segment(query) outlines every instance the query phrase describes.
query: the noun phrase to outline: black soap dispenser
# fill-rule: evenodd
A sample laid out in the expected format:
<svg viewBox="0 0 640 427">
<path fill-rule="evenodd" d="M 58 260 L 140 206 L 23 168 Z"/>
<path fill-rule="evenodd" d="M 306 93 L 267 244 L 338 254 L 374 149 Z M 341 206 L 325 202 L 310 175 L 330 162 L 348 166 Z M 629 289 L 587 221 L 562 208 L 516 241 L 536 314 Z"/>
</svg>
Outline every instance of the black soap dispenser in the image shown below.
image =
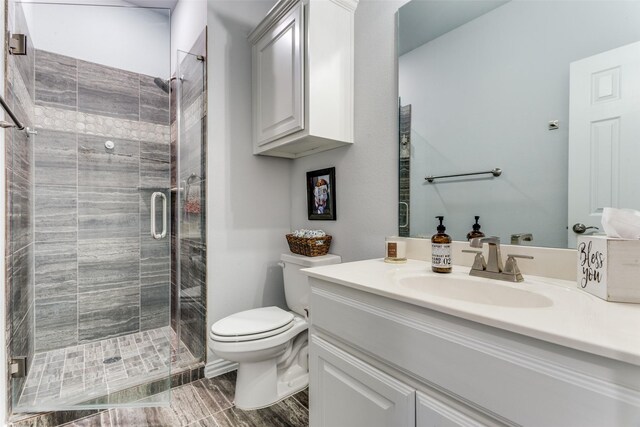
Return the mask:
<svg viewBox="0 0 640 427">
<path fill-rule="evenodd" d="M 437 234 L 433 235 L 431 240 L 432 244 L 432 271 L 439 273 L 452 273 L 451 254 L 451 244 L 452 240 L 450 236 L 445 233 L 446 228 L 443 223 L 444 216 L 436 216 L 440 223 L 437 227 Z"/>
<path fill-rule="evenodd" d="M 480 238 L 485 237 L 485 234 L 481 231 L 480 230 L 481 227 L 479 223 L 478 223 L 480 216 L 475 216 L 475 224 L 472 225 L 472 231 L 469 232 L 466 237 L 469 241 L 474 238 Z"/>
</svg>

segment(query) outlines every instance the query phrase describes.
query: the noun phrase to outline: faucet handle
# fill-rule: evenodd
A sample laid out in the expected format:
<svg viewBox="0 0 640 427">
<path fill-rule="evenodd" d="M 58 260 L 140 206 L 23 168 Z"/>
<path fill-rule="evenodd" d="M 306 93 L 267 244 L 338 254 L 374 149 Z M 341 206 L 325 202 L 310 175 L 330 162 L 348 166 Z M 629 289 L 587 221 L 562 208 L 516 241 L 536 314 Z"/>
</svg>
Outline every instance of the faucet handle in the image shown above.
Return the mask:
<svg viewBox="0 0 640 427">
<path fill-rule="evenodd" d="M 513 277 L 513 281 L 520 282 L 524 280 L 522 275 L 517 264 L 516 258 L 530 259 L 534 259 L 534 256 L 512 254 L 508 254 L 504 269 L 502 274 L 508 275 Z"/>
<path fill-rule="evenodd" d="M 507 254 L 507 257 L 513 258 L 530 259 L 534 259 L 534 257 L 532 256 L 527 255 L 511 254 Z"/>
<path fill-rule="evenodd" d="M 483 255 L 482 251 L 472 250 L 462 250 L 462 252 L 467 253 L 472 253 L 476 254 L 473 265 L 471 266 L 472 270 L 475 270 L 482 271 L 486 270 L 486 262 Z"/>
</svg>

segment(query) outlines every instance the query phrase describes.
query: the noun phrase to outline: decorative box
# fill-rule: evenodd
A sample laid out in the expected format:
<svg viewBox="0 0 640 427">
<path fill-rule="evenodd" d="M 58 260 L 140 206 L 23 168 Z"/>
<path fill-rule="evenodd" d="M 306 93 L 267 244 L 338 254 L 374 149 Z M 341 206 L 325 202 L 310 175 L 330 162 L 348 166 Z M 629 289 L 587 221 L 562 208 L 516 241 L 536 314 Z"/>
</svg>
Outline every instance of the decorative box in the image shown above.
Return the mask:
<svg viewBox="0 0 640 427">
<path fill-rule="evenodd" d="M 578 253 L 577 268 L 577 286 L 582 289 L 607 301 L 640 303 L 640 240 L 633 240 L 610 238 L 603 236 L 579 236 L 577 248 Z"/>
</svg>

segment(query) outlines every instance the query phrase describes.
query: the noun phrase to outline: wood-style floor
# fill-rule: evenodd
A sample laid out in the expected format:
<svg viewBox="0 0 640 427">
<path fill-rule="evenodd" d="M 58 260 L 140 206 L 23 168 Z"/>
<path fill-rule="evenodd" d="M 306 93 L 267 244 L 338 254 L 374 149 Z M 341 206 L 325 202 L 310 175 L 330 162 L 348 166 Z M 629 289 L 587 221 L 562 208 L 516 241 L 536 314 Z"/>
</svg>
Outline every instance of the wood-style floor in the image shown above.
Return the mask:
<svg viewBox="0 0 640 427">
<path fill-rule="evenodd" d="M 167 407 L 113 409 L 64 425 L 66 427 L 158 427 L 162 426 L 173 427 L 187 426 L 192 427 L 308 427 L 308 394 L 307 389 L 268 408 L 252 411 L 243 411 L 233 406 L 233 399 L 236 374 L 232 372 L 212 379 L 203 379 L 171 390 L 171 405 Z"/>
</svg>

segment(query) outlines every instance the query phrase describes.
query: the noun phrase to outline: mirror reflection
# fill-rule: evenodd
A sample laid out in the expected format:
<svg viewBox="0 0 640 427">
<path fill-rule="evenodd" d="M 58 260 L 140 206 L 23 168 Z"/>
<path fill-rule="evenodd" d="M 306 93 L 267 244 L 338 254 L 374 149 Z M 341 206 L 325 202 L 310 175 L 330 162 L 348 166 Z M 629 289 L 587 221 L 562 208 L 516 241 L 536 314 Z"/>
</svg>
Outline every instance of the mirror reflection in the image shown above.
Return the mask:
<svg viewBox="0 0 640 427">
<path fill-rule="evenodd" d="M 400 110 L 400 182 L 399 233 L 405 236 L 426 237 L 436 232 L 436 215 L 444 215 L 447 232 L 456 240 L 465 240 L 478 215 L 483 233 L 501 237 L 501 242 L 550 247 L 575 247 L 576 235 L 599 232 L 601 211 L 605 206 L 640 209 L 639 173 L 635 165 L 640 157 L 640 51 L 640 1 L 436 1 L 412 0 L 399 9 L 398 47 Z M 498 177 L 491 173 L 434 179 L 432 183 L 424 178 L 491 171 L 498 168 L 503 172 Z"/>
</svg>

